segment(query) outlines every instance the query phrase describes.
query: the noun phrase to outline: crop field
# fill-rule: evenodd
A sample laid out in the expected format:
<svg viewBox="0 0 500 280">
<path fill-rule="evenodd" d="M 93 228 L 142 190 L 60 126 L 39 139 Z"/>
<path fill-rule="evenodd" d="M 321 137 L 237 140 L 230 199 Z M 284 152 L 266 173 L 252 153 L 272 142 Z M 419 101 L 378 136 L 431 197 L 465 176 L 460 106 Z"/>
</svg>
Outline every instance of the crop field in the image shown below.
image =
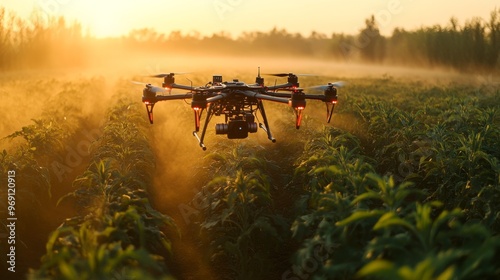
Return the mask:
<svg viewBox="0 0 500 280">
<path fill-rule="evenodd" d="M 449 279 L 500 279 L 500 106 L 500 86 L 491 78 L 464 79 L 460 76 L 409 71 L 407 75 L 396 75 L 402 70 L 352 68 L 339 74 L 323 65 L 308 64 L 305 70 L 323 76 L 301 78 L 301 86 L 305 87 L 343 79 L 347 85 L 339 90 L 339 100 L 330 124 L 326 124 L 324 103 L 308 101 L 302 128 L 295 130 L 293 109 L 279 104 L 266 102 L 270 124 L 277 142 L 272 144 L 261 130 L 245 139 L 232 140 L 216 135 L 214 127 L 209 127 L 206 141 L 207 151 L 202 151 L 192 134 L 193 126 L 189 100 L 159 103 L 155 108 L 155 125 L 150 125 L 141 99 L 142 88 L 129 81 L 162 82 L 133 74 L 100 75 L 92 73 L 73 76 L 58 73 L 4 72 L 0 75 L 1 112 L 0 196 L 1 218 L 2 230 L 13 232 L 14 248 L 6 242 L 0 243 L 2 274 L 14 256 L 17 277 L 21 279 Z M 219 69 L 225 79 L 238 78 L 249 83 L 255 79 L 254 69 L 233 70 Z M 204 70 L 199 73 L 178 77 L 184 83 L 205 84 L 214 73 Z M 15 229 L 9 226 L 10 218 L 15 218 Z"/>
</svg>

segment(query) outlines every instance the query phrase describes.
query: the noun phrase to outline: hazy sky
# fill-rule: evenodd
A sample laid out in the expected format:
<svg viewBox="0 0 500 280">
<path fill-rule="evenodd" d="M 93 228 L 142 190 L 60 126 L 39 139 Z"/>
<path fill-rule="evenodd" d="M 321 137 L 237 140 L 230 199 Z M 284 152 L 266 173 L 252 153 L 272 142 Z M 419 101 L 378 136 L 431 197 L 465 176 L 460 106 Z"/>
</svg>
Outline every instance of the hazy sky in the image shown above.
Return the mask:
<svg viewBox="0 0 500 280">
<path fill-rule="evenodd" d="M 224 31 L 236 36 L 245 31 L 268 31 L 275 27 L 294 33 L 299 32 L 306 36 L 315 31 L 329 35 L 333 33 L 357 34 L 364 25 L 364 20 L 373 14 L 377 18 L 383 34 L 390 35 L 395 27 L 410 29 L 437 24 L 446 25 L 452 16 L 456 17 L 460 24 L 474 17 L 480 17 L 489 21 L 491 11 L 500 7 L 500 1 L 496 0 L 357 0 L 350 1 L 324 0 L 293 1 L 289 0 L 181 0 L 174 1 L 166 0 L 143 0 L 139 1 L 123 0 L 0 0 L 0 4 L 20 16 L 28 18 L 33 11 L 38 9 L 45 15 L 66 17 L 70 21 L 76 20 L 82 24 L 85 30 L 89 29 L 93 35 L 100 37 L 126 35 L 131 29 L 152 28 L 161 33 L 169 33 L 174 30 L 181 30 L 184 34 L 193 31 L 198 31 L 203 35 Z"/>
</svg>

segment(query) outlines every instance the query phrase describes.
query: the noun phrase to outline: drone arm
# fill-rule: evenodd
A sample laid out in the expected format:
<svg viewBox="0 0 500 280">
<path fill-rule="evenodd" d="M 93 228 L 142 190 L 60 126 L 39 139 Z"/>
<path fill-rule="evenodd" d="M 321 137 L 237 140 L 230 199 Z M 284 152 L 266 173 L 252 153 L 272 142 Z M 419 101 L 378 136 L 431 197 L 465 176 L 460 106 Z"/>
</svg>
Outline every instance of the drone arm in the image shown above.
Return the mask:
<svg viewBox="0 0 500 280">
<path fill-rule="evenodd" d="M 264 93 L 266 94 L 265 95 L 273 96 L 276 97 L 291 98 L 291 93 L 281 93 L 269 91 L 268 91 Z"/>
<path fill-rule="evenodd" d="M 217 101 L 223 99 L 227 97 L 227 93 L 221 92 L 221 93 L 212 97 L 206 99 L 207 103 L 209 103 Z"/>
<path fill-rule="evenodd" d="M 261 100 L 266 100 L 271 101 L 288 104 L 289 103 L 289 99 L 287 98 L 281 97 L 258 93 L 251 91 L 240 91 L 242 94 L 250 98 L 255 98 Z"/>
<path fill-rule="evenodd" d="M 319 100 L 326 102 L 327 101 L 325 97 L 325 95 L 314 95 L 306 94 L 305 97 L 306 99 Z"/>
<path fill-rule="evenodd" d="M 290 83 L 285 83 L 287 84 L 283 84 L 272 86 L 267 87 L 267 90 L 273 91 L 281 89 L 289 88 L 294 86 L 294 84 Z"/>
<path fill-rule="evenodd" d="M 185 93 L 187 94 L 169 95 L 158 95 L 155 97 L 156 101 L 160 101 L 175 100 L 179 100 L 192 98 L 193 94 L 191 93 Z"/>
<path fill-rule="evenodd" d="M 289 103 L 289 99 L 288 98 L 272 96 L 261 94 L 256 94 L 254 97 L 258 99 L 271 101 L 288 104 Z"/>
<path fill-rule="evenodd" d="M 191 86 L 187 86 L 173 83 L 169 85 L 169 88 L 174 89 L 191 90 L 193 90 L 193 87 Z"/>
</svg>

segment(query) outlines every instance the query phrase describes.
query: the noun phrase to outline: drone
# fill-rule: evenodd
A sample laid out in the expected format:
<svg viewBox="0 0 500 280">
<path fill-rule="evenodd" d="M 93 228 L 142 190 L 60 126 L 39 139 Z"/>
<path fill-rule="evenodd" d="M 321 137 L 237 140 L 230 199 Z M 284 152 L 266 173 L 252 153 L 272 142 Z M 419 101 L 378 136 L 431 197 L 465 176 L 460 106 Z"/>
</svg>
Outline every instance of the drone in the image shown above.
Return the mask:
<svg viewBox="0 0 500 280">
<path fill-rule="evenodd" d="M 156 78 L 163 78 L 162 88 L 146 83 L 143 92 L 142 101 L 145 105 L 150 123 L 153 124 L 153 109 L 156 103 L 162 101 L 191 99 L 191 107 L 194 113 L 194 123 L 195 129 L 193 133 L 202 149 L 206 150 L 204 140 L 209 122 L 215 116 L 224 116 L 225 122 L 215 124 L 215 134 L 220 135 L 227 135 L 227 139 L 243 139 L 248 137 L 249 133 L 256 133 L 260 127 L 267 133 L 267 138 L 273 142 L 277 142 L 271 132 L 263 101 L 269 101 L 286 104 L 294 108 L 296 119 L 295 123 L 296 129 L 300 128 L 301 122 L 307 99 L 318 100 L 326 102 L 327 122 L 331 120 L 334 107 L 337 102 L 337 88 L 342 86 L 344 82 L 334 82 L 319 86 L 311 87 L 311 89 L 323 91 L 323 94 L 307 94 L 299 86 L 298 76 L 307 76 L 308 74 L 281 73 L 263 74 L 277 77 L 288 78 L 286 83 L 269 86 L 264 85 L 264 79 L 261 75 L 259 66 L 257 77 L 254 84 L 247 84 L 236 79 L 229 81 L 223 81 L 222 75 L 213 75 L 212 80 L 203 86 L 184 85 L 175 83 L 175 76 L 183 73 L 176 73 L 160 74 L 149 76 Z M 206 115 L 200 136 L 201 119 L 206 110 Z M 257 111 L 261 115 L 263 122 L 257 125 Z M 172 94 L 173 89 L 185 91 L 181 94 Z"/>
</svg>

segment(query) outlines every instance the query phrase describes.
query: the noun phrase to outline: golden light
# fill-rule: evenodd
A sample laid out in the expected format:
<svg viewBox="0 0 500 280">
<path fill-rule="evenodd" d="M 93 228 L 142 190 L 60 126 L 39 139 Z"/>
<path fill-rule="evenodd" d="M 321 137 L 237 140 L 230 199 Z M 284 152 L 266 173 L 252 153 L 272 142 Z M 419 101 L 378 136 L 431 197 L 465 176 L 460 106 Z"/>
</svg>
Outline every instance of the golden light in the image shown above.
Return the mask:
<svg viewBox="0 0 500 280">
<path fill-rule="evenodd" d="M 103 1 L 92 5 L 78 6 L 70 7 L 74 10 L 79 10 L 78 14 L 84 27 L 89 29 L 90 33 L 94 36 L 99 38 L 110 37 L 118 37 L 126 34 L 130 31 L 126 19 L 125 7 L 119 5 L 114 1 Z"/>
</svg>

